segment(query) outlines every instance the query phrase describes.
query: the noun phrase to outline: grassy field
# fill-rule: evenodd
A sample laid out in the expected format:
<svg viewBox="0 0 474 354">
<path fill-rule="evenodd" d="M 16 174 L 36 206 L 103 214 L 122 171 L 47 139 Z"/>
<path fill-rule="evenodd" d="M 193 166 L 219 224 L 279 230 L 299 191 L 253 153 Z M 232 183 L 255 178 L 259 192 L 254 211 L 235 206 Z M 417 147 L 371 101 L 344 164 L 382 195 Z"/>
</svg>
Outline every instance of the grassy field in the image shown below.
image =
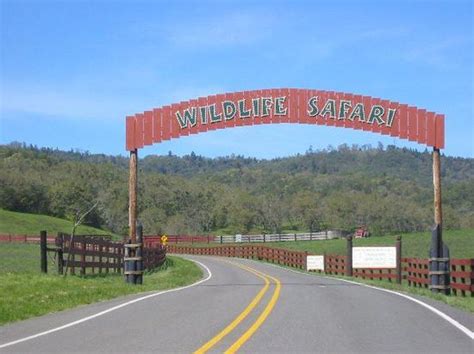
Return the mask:
<svg viewBox="0 0 474 354">
<path fill-rule="evenodd" d="M 40 231 L 46 230 L 50 236 L 55 236 L 58 232 L 71 233 L 72 226 L 72 222 L 59 218 L 42 215 L 23 213 L 9 211 L 0 209 L 0 234 L 25 235 L 39 235 Z M 76 234 L 110 234 L 109 232 L 89 226 L 80 225 L 76 230 Z"/>
<path fill-rule="evenodd" d="M 137 286 L 126 284 L 121 275 L 96 276 L 70 276 L 64 277 L 53 274 L 39 274 L 39 246 L 27 244 L 0 244 L 0 325 L 7 323 L 62 310 L 84 304 L 88 304 L 113 298 L 124 295 L 142 292 L 168 289 L 186 285 L 199 280 L 202 276 L 202 271 L 192 262 L 175 257 L 168 257 L 167 264 L 157 271 L 145 275 L 143 285 Z"/>
</svg>

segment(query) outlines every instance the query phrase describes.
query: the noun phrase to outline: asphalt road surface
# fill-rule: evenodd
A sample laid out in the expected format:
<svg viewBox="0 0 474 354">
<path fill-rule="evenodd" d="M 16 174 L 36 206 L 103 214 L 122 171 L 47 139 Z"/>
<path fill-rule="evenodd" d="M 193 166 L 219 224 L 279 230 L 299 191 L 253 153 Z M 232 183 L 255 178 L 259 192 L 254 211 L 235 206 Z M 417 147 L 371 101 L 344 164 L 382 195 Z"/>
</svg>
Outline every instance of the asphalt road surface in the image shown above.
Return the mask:
<svg viewBox="0 0 474 354">
<path fill-rule="evenodd" d="M 141 294 L 86 306 L 0 327 L 0 352 L 37 352 L 50 353 L 93 352 L 114 353 L 121 352 L 186 353 L 195 352 L 298 353 L 303 352 L 320 353 L 381 353 L 385 352 L 408 353 L 474 353 L 473 331 L 474 327 L 474 316 L 439 303 L 430 302 L 431 308 L 396 294 L 329 278 L 305 274 L 249 260 L 192 256 L 204 266 L 204 279 L 198 284 L 177 291 Z"/>
</svg>

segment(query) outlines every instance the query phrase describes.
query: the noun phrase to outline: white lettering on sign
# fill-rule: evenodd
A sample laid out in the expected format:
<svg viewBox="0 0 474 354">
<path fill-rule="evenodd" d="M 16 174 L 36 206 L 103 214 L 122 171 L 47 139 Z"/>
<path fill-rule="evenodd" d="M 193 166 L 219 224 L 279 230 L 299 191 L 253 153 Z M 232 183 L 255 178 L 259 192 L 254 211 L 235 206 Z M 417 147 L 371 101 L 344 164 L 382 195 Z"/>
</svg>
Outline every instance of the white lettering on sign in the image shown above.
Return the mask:
<svg viewBox="0 0 474 354">
<path fill-rule="evenodd" d="M 314 270 L 320 270 L 324 271 L 324 256 L 310 255 L 308 255 L 306 265 L 307 263 L 307 271 Z"/>
<path fill-rule="evenodd" d="M 352 250 L 353 268 L 396 268 L 396 247 L 354 247 Z"/>
</svg>

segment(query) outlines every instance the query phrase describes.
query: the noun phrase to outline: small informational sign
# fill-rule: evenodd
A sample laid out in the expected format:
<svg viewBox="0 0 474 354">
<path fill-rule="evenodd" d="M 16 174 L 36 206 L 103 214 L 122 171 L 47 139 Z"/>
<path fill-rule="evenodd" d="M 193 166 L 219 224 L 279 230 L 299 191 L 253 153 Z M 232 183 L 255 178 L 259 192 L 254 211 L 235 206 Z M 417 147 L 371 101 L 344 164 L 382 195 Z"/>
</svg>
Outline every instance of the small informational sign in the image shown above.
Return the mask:
<svg viewBox="0 0 474 354">
<path fill-rule="evenodd" d="M 396 268 L 396 247 L 354 247 L 352 250 L 353 268 Z"/>
<path fill-rule="evenodd" d="M 307 271 L 315 270 L 319 270 L 324 271 L 324 256 L 312 255 L 308 255 L 306 265 L 307 263 Z"/>
<path fill-rule="evenodd" d="M 163 246 L 166 246 L 168 239 L 169 238 L 165 235 L 161 236 L 161 242 Z"/>
<path fill-rule="evenodd" d="M 242 241 L 242 235 L 240 234 L 236 234 L 235 237 L 235 242 L 237 243 L 241 243 Z"/>
</svg>

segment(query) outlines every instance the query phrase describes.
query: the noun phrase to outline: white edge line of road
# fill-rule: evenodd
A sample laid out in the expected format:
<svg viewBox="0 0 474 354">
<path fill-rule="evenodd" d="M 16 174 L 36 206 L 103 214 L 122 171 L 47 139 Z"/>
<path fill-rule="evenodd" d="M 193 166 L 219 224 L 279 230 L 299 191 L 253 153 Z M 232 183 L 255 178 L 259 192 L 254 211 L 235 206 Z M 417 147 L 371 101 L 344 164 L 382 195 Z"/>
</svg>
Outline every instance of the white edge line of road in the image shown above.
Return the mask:
<svg viewBox="0 0 474 354">
<path fill-rule="evenodd" d="M 121 304 L 108 309 L 97 313 L 66 324 L 46 331 L 42 332 L 10 342 L 2 344 L 0 344 L 0 349 L 43 336 L 68 328 L 93 319 L 111 312 L 132 304 L 151 298 L 161 295 L 186 289 L 196 286 L 205 282 L 212 278 L 212 273 L 208 267 L 202 263 L 196 260 L 190 259 L 192 261 L 199 264 L 201 266 L 207 271 L 208 275 L 205 279 L 201 279 L 201 280 L 197 282 L 183 287 L 166 290 L 140 297 L 130 301 Z"/>
<path fill-rule="evenodd" d="M 422 306 L 431 311 L 445 320 L 468 336 L 472 340 L 474 340 L 474 332 L 469 329 L 448 315 L 430 305 L 427 304 L 417 299 L 402 293 L 397 292 L 392 290 L 381 288 L 374 286 L 344 279 L 317 274 L 312 274 L 301 271 L 290 269 L 285 268 L 280 266 L 268 263 L 262 263 L 264 264 L 291 272 L 295 273 L 315 277 L 313 276 L 318 276 L 322 277 L 341 281 L 357 285 L 366 287 L 396 295 L 405 298 Z"/>
</svg>

